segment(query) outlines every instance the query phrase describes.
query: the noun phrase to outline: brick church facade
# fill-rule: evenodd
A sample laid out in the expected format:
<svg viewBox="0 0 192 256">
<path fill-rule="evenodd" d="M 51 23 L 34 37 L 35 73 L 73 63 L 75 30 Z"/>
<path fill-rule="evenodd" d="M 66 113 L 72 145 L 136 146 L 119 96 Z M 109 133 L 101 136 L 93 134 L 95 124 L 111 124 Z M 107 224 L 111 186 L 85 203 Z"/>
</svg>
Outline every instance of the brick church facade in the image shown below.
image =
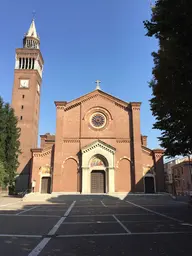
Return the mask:
<svg viewBox="0 0 192 256">
<path fill-rule="evenodd" d="M 141 135 L 140 126 L 140 102 L 126 102 L 111 95 L 105 92 L 100 89 L 99 80 L 97 83 L 96 89 L 89 93 L 69 102 L 63 101 L 55 101 L 56 113 L 56 130 L 55 135 L 46 134 L 41 136 L 41 144 L 39 149 L 37 146 L 39 114 L 41 87 L 43 64 L 43 59 L 40 50 L 40 43 L 33 20 L 29 30 L 24 39 L 23 48 L 16 50 L 16 57 L 15 74 L 13 92 L 12 105 L 18 118 L 18 125 L 21 129 L 21 136 L 20 140 L 22 153 L 19 160 L 21 165 L 18 170 L 17 187 L 23 189 L 34 183 L 34 192 L 47 193 L 57 192 L 58 193 L 80 193 L 84 194 L 99 193 L 106 193 L 111 194 L 118 193 L 141 192 L 152 193 L 164 191 L 163 150 L 159 149 L 152 150 L 147 147 L 147 136 Z"/>
</svg>

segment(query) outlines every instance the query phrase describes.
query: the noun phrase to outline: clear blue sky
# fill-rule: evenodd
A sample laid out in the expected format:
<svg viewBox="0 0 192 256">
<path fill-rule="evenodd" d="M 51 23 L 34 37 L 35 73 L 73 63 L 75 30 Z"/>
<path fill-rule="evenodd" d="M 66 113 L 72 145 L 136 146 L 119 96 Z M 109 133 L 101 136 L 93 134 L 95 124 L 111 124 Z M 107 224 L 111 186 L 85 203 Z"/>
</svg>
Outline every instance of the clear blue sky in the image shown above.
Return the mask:
<svg viewBox="0 0 192 256">
<path fill-rule="evenodd" d="M 47 132 L 55 133 L 55 116 L 56 112 L 54 104 L 55 100 L 69 101 L 91 91 L 95 88 L 95 80 L 100 78 L 102 90 L 126 101 L 141 101 L 141 128 L 142 134 L 149 136 L 148 141 L 148 146 L 154 148 L 159 147 L 157 137 L 161 132 L 151 129 L 154 119 L 150 110 L 149 101 L 151 94 L 151 90 L 148 86 L 148 81 L 150 81 L 153 64 L 151 52 L 157 49 L 157 40 L 145 36 L 146 31 L 144 30 L 143 21 L 150 18 L 151 13 L 150 9 L 149 0 L 66 0 L 44 1 L 35 0 L 31 1 L 21 0 L 14 1 L 10 0 L 1 0 L 1 13 L 0 17 L 1 31 L 1 36 L 0 47 L 1 51 L 0 66 L 0 94 L 6 102 L 11 102 L 15 56 L 15 48 L 21 47 L 24 33 L 28 30 L 31 22 L 33 9 L 36 11 L 36 27 L 41 39 L 41 49 L 45 62 L 42 89 L 39 133 L 42 134 Z"/>
</svg>

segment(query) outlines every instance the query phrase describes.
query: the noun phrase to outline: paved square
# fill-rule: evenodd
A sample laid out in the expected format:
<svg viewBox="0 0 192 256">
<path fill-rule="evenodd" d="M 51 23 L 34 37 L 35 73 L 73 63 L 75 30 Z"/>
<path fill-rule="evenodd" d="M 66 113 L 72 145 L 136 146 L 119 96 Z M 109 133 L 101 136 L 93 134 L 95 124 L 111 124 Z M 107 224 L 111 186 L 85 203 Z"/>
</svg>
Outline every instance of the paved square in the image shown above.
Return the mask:
<svg viewBox="0 0 192 256">
<path fill-rule="evenodd" d="M 149 256 L 166 255 L 170 256 L 174 255 L 191 255 L 192 249 L 191 236 L 192 238 L 192 209 L 185 204 L 173 200 L 167 196 L 127 196 L 125 200 L 121 200 L 106 196 L 69 196 L 62 200 L 57 200 L 54 202 L 24 202 L 19 199 L 8 201 L 0 202 L 0 245 L 1 251 L 0 255 L 13 256 L 64 256 L 104 256 L 108 255 L 113 256 L 126 255 L 141 256 L 139 255 Z"/>
</svg>

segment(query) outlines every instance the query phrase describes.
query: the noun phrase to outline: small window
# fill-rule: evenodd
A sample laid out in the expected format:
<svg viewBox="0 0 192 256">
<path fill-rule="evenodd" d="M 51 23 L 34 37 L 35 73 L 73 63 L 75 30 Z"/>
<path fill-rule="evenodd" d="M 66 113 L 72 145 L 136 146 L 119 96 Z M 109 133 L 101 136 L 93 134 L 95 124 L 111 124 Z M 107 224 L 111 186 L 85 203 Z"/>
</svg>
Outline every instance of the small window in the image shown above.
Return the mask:
<svg viewBox="0 0 192 256">
<path fill-rule="evenodd" d="M 22 105 L 21 108 L 22 109 L 25 107 Z"/>
<path fill-rule="evenodd" d="M 20 116 L 20 120 L 24 119 L 22 118 L 24 117 Z"/>
<path fill-rule="evenodd" d="M 22 98 L 25 98 L 25 95 L 22 95 Z"/>
</svg>

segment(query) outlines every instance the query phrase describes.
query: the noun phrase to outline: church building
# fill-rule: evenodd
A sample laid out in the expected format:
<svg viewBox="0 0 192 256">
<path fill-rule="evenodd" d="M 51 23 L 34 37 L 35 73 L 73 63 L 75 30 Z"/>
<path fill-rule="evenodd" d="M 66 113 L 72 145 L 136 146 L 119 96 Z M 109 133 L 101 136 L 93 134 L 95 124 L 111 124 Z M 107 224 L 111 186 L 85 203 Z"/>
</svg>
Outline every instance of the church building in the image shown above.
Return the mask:
<svg viewBox="0 0 192 256">
<path fill-rule="evenodd" d="M 38 131 L 42 76 L 44 62 L 40 50 L 40 40 L 36 31 L 34 19 L 30 27 L 23 40 L 23 48 L 16 49 L 16 56 L 12 102 L 12 106 L 18 119 L 18 125 L 21 129 L 21 135 L 20 140 L 22 153 L 19 158 L 20 165 L 18 169 L 18 175 L 16 185 L 17 189 L 22 191 L 28 188 L 33 184 L 33 191 L 39 193 L 71 193 L 78 194 L 105 193 L 109 194 L 137 192 L 152 193 L 160 192 L 164 191 L 164 182 L 163 149 L 151 149 L 147 148 L 147 136 L 142 136 L 140 128 L 140 102 L 126 102 L 103 91 L 100 87 L 100 81 L 96 80 L 96 88 L 89 93 L 71 101 L 55 101 L 56 115 L 56 127 L 55 136 L 48 133 L 41 135 L 41 144 L 38 149 Z"/>
</svg>

